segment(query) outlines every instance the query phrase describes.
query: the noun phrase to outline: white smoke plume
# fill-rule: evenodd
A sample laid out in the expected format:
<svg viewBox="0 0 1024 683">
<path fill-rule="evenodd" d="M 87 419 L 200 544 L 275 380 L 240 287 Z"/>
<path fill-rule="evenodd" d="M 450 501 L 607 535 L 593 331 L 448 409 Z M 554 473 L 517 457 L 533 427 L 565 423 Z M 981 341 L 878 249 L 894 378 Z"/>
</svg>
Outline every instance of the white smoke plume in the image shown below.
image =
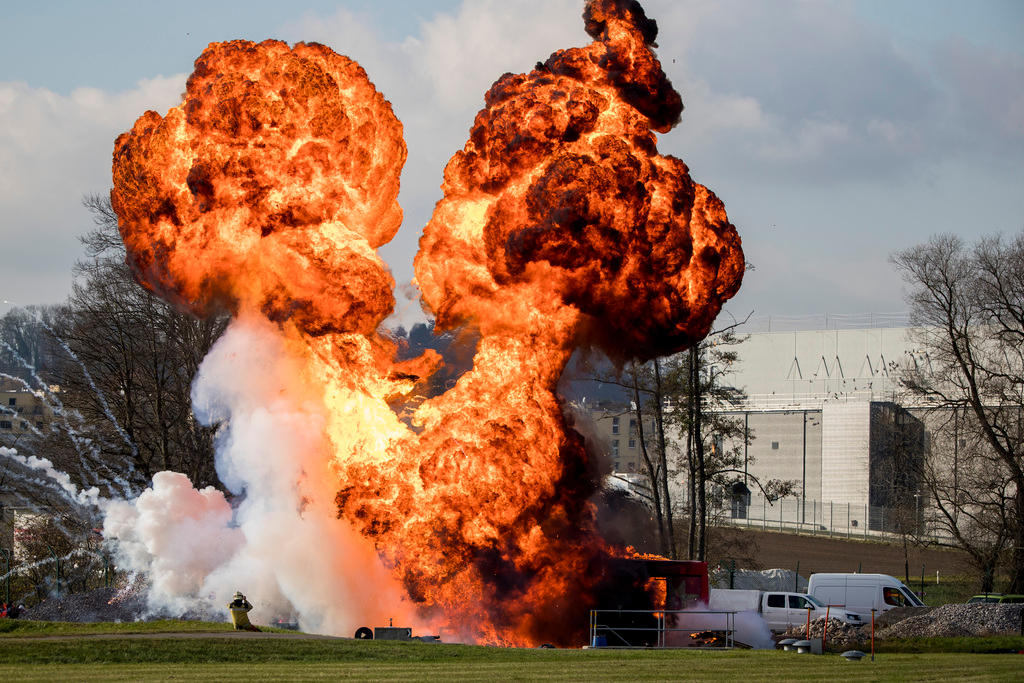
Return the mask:
<svg viewBox="0 0 1024 683">
<path fill-rule="evenodd" d="M 0 446 L 0 455 L 20 464 L 27 469 L 37 471 L 44 475 L 47 479 L 35 479 L 31 481 L 40 486 L 53 488 L 54 484 L 64 498 L 74 504 L 84 506 L 99 506 L 103 502 L 98 488 L 79 489 L 72 481 L 68 474 L 56 468 L 50 460 L 32 455 L 25 456 L 18 454 L 16 449 Z M 7 474 L 16 474 L 11 471 Z"/>
<path fill-rule="evenodd" d="M 231 502 L 212 487 L 198 492 L 183 474 L 162 471 L 136 500 L 109 505 L 104 532 L 115 548 L 120 568 L 148 573 L 151 583 L 150 608 L 173 612 L 223 610 L 235 590 L 244 592 L 255 607 L 250 615 L 257 624 L 281 618 L 296 618 L 306 631 L 351 636 L 359 626 L 381 626 L 393 618 L 398 625 L 420 626 L 402 592 L 379 559 L 372 545 L 337 517 L 334 499 L 337 481 L 323 435 L 324 407 L 315 384 L 303 381 L 303 370 L 271 323 L 254 319 L 236 319 L 204 360 L 192 389 L 195 415 L 205 423 L 222 422 L 217 448 L 217 474 L 233 496 Z"/>
<path fill-rule="evenodd" d="M 706 605 L 701 604 L 692 611 L 686 611 L 677 615 L 678 622 L 668 634 L 666 639 L 669 646 L 684 646 L 690 643 L 690 632 L 711 631 L 723 631 L 731 627 L 736 641 L 755 649 L 775 649 L 775 643 L 771 631 L 763 618 L 755 611 L 751 610 L 729 613 L 718 611 L 709 611 Z"/>
</svg>

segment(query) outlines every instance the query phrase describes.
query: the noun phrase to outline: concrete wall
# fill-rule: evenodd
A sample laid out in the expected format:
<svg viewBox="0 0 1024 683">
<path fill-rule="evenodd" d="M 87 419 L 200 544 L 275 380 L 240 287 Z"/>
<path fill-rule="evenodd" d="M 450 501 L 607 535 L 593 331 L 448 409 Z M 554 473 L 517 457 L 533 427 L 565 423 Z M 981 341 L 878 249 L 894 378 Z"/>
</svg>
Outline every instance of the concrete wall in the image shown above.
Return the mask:
<svg viewBox="0 0 1024 683">
<path fill-rule="evenodd" d="M 821 500 L 821 443 L 822 423 L 820 410 L 799 410 L 795 411 L 779 410 L 730 414 L 744 421 L 754 438 L 747 448 L 747 472 L 765 483 L 771 479 L 791 480 L 798 482 L 798 488 L 808 500 Z M 742 447 L 742 443 L 734 442 L 731 446 Z M 756 488 L 750 484 L 751 491 Z"/>
<path fill-rule="evenodd" d="M 740 360 L 726 377 L 728 383 L 745 389 L 754 405 L 771 407 L 785 401 L 799 400 L 812 395 L 824 400 L 857 394 L 871 400 L 890 400 L 896 385 L 891 375 L 893 363 L 904 365 L 913 363 L 914 345 L 909 336 L 912 328 L 897 327 L 839 330 L 816 330 L 762 333 L 752 334 L 736 348 Z"/>
<path fill-rule="evenodd" d="M 821 500 L 862 506 L 869 503 L 870 430 L 871 404 L 866 402 L 825 403 L 822 409 L 822 456 L 821 475 L 822 481 Z"/>
</svg>

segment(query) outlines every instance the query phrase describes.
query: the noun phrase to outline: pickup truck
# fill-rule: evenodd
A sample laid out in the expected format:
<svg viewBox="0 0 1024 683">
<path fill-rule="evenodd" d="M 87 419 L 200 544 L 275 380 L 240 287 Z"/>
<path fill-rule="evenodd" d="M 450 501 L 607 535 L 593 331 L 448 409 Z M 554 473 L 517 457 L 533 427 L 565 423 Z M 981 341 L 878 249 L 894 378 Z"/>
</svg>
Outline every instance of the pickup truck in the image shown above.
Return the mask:
<svg viewBox="0 0 1024 683">
<path fill-rule="evenodd" d="M 806 624 L 809 610 L 811 620 L 826 616 L 826 610 L 829 618 L 836 618 L 848 623 L 859 625 L 864 623 L 861 615 L 841 608 L 834 607 L 827 610 L 825 605 L 814 597 L 801 593 L 792 592 L 724 589 L 711 589 L 709 595 L 709 609 L 741 612 L 752 611 L 758 613 L 764 620 L 772 631 L 784 631 L 791 627 Z"/>
</svg>

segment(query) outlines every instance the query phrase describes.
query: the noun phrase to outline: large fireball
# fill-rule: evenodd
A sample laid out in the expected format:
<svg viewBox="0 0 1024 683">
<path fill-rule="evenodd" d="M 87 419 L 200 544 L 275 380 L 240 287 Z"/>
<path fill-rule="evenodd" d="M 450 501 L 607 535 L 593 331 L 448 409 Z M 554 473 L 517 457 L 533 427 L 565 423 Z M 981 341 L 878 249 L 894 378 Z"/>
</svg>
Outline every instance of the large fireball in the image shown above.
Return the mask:
<svg viewBox="0 0 1024 683">
<path fill-rule="evenodd" d="M 115 143 L 112 200 L 135 273 L 144 286 L 201 314 L 221 305 L 232 310 L 254 306 L 275 321 L 293 320 L 310 333 L 350 330 L 371 333 L 393 306 L 391 278 L 374 250 L 392 238 L 403 217 L 397 199 L 400 172 L 407 155 L 400 122 L 359 65 L 319 44 L 234 41 L 210 45 L 196 62 L 182 103 L 162 117 L 149 111 Z"/>
<path fill-rule="evenodd" d="M 679 121 L 682 105 L 651 49 L 658 30 L 636 2 L 604 0 L 589 2 L 584 13 L 587 30 L 596 40 L 587 47 L 558 51 L 528 75 L 505 74 L 486 95 L 486 107 L 478 113 L 466 147 L 452 158 L 444 172 L 444 195 L 424 233 L 416 263 L 417 278 L 426 299 L 444 325 L 467 319 L 504 322 L 512 315 L 495 312 L 495 303 L 508 289 L 537 300 L 557 294 L 562 303 L 583 315 L 582 328 L 612 356 L 649 358 L 679 350 L 705 337 L 723 302 L 738 291 L 744 268 L 740 240 L 719 199 L 705 187 L 692 181 L 682 160 L 657 154 L 654 131 L 666 132 Z"/>
<path fill-rule="evenodd" d="M 404 400 L 437 364 L 434 354 L 396 364 L 392 345 L 376 328 L 392 306 L 390 277 L 374 249 L 392 237 L 402 214 L 395 200 L 405 151 L 399 123 L 357 64 L 319 45 L 235 42 L 211 45 L 198 60 L 183 102 L 164 117 L 148 111 L 115 145 L 113 200 L 131 263 L 144 285 L 200 314 L 223 305 L 278 332 L 302 400 L 323 415 L 320 440 L 311 437 L 300 456 L 302 474 L 284 489 L 302 515 L 322 514 L 326 489 L 339 519 L 373 549 L 419 613 L 478 642 L 510 644 L 577 643 L 586 627 L 587 609 L 607 598 L 610 560 L 628 553 L 605 542 L 597 531 L 592 500 L 600 485 L 599 466 L 580 435 L 567 425 L 555 387 L 575 346 L 596 343 L 613 356 L 648 358 L 684 348 L 705 336 L 722 303 L 738 289 L 744 266 L 739 238 L 715 195 L 691 180 L 684 162 L 657 153 L 655 132 L 666 132 L 678 122 L 683 106 L 652 51 L 658 29 L 636 2 L 593 0 L 583 13 L 590 46 L 557 52 L 527 75 L 504 75 L 488 92 L 465 145 L 444 169 L 443 196 L 424 232 L 414 268 L 427 305 L 443 328 L 466 324 L 480 334 L 472 369 L 444 394 L 419 403 Z M 268 389 L 266 406 L 288 404 Z"/>
</svg>

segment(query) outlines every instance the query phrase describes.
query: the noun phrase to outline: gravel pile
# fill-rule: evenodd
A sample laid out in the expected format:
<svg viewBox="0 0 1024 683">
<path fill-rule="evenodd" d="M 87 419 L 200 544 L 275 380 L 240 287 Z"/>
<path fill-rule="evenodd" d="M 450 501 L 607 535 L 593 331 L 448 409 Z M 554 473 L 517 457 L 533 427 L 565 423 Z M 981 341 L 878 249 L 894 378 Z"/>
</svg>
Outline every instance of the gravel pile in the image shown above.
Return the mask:
<svg viewBox="0 0 1024 683">
<path fill-rule="evenodd" d="M 1021 621 L 1024 605 L 1016 604 L 948 604 L 936 608 L 927 614 L 908 617 L 876 632 L 876 637 L 889 638 L 982 636 L 989 635 L 1012 635 L 1020 633 Z"/>
<path fill-rule="evenodd" d="M 890 611 L 876 617 L 875 641 L 891 639 L 926 637 L 947 637 L 1005 635 L 1015 635 L 1020 633 L 1024 605 L 1014 604 L 949 604 L 934 608 L 909 608 Z M 870 642 L 871 632 L 870 624 L 858 627 L 833 619 L 829 619 L 826 648 L 835 651 L 857 648 L 861 649 Z M 824 630 L 824 617 L 810 622 L 810 638 L 821 638 Z M 788 630 L 783 637 L 805 639 L 807 626 L 802 625 Z"/>
<path fill-rule="evenodd" d="M 870 626 L 855 626 L 830 617 L 828 624 L 826 646 L 829 650 L 841 651 L 858 647 L 863 643 L 870 640 Z M 819 618 L 810 623 L 810 639 L 822 638 L 825 631 L 825 618 Z M 804 626 L 792 627 L 782 636 L 785 638 L 796 638 L 802 640 L 807 637 L 807 628 Z"/>
</svg>

